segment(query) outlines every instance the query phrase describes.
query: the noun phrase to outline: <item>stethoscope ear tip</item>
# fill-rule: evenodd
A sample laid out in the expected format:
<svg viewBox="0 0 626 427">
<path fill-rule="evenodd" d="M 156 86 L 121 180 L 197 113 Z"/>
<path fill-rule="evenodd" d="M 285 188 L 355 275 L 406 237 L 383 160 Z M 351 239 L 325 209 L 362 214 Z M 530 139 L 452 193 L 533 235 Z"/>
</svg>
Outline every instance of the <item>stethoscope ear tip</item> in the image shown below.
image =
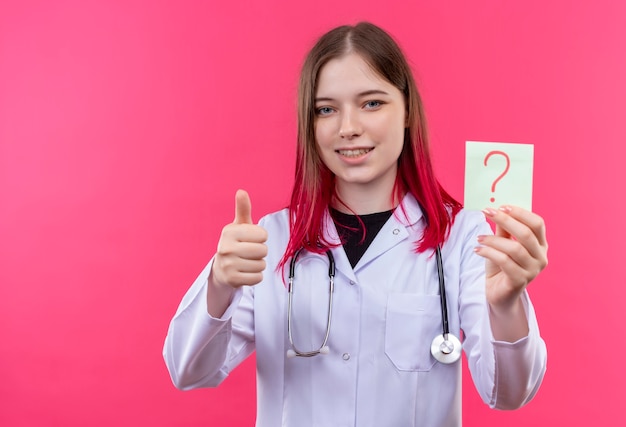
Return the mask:
<svg viewBox="0 0 626 427">
<path fill-rule="evenodd" d="M 294 358 L 296 356 L 296 352 L 292 349 L 288 349 L 286 354 L 287 358 Z"/>
<path fill-rule="evenodd" d="M 330 351 L 328 346 L 323 346 L 319 351 L 320 354 L 329 354 Z"/>
</svg>

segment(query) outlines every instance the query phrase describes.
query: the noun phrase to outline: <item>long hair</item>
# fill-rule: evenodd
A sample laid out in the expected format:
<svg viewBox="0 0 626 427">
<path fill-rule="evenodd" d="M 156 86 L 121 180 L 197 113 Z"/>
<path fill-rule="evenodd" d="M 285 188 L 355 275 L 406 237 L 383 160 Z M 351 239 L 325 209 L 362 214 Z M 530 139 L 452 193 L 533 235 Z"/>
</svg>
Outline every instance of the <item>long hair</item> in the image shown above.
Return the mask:
<svg viewBox="0 0 626 427">
<path fill-rule="evenodd" d="M 400 48 L 390 35 L 380 28 L 370 23 L 362 22 L 354 26 L 343 26 L 335 28 L 322 36 L 307 55 L 301 72 L 298 93 L 298 128 L 295 179 L 289 207 L 290 217 L 290 238 L 285 252 L 277 268 L 281 269 L 301 246 L 312 252 L 320 253 L 337 244 L 330 243 L 324 233 L 326 212 L 336 194 L 334 176 L 321 159 L 316 145 L 314 102 L 320 69 L 331 60 L 352 53 L 359 54 L 375 72 L 399 89 L 405 98 L 408 125 L 405 130 L 404 145 L 398 161 L 398 171 L 391 199 L 400 201 L 405 193 L 411 193 L 420 205 L 427 222 L 427 226 L 420 240 L 416 242 L 416 252 L 422 252 L 434 249 L 446 240 L 455 217 L 462 206 L 445 191 L 435 177 L 432 165 L 425 118 L 421 99 L 410 68 Z"/>
</svg>

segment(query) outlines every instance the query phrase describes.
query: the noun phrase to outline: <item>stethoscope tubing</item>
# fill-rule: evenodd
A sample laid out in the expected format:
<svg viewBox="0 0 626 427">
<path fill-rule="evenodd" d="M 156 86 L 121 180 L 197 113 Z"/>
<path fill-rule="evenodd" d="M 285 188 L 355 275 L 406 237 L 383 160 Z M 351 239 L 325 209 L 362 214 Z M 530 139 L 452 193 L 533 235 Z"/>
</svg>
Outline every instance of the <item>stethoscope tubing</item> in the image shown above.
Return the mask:
<svg viewBox="0 0 626 427">
<path fill-rule="evenodd" d="M 317 350 L 307 351 L 302 351 L 297 348 L 294 342 L 292 334 L 292 307 L 295 271 L 296 260 L 304 248 L 300 248 L 295 253 L 290 263 L 288 289 L 288 334 L 290 343 L 292 347 L 287 353 L 288 357 L 300 356 L 301 357 L 312 357 L 319 354 L 327 354 L 329 351 L 327 343 L 329 337 L 332 320 L 332 313 L 334 288 L 335 266 L 334 256 L 331 251 L 327 249 L 326 254 L 329 260 L 329 296 L 328 303 L 327 324 L 326 331 L 322 345 Z"/>
<path fill-rule="evenodd" d="M 446 293 L 444 272 L 443 267 L 442 256 L 440 246 L 437 246 L 436 251 L 436 259 L 438 275 L 440 297 L 440 301 L 443 333 L 445 338 L 449 333 L 448 311 L 447 306 L 447 297 Z"/>
<path fill-rule="evenodd" d="M 454 335 L 449 333 L 449 327 L 446 290 L 441 248 L 438 245 L 435 251 L 437 267 L 442 323 L 442 335 L 437 335 L 431 344 L 431 353 L 435 359 L 444 364 L 450 364 L 455 362 L 460 359 L 462 346 L 460 340 Z M 335 265 L 334 257 L 331 251 L 327 249 L 326 254 L 329 260 L 329 292 L 327 322 L 327 326 L 322 345 L 317 350 L 307 351 L 302 351 L 298 349 L 294 343 L 292 332 L 293 328 L 292 310 L 294 287 L 295 268 L 297 260 L 304 248 L 300 248 L 295 253 L 290 262 L 288 287 L 288 337 L 292 348 L 287 351 L 287 357 L 291 358 L 296 356 L 305 357 L 311 357 L 320 354 L 329 354 L 329 349 L 327 345 L 331 327 L 334 287 Z"/>
</svg>

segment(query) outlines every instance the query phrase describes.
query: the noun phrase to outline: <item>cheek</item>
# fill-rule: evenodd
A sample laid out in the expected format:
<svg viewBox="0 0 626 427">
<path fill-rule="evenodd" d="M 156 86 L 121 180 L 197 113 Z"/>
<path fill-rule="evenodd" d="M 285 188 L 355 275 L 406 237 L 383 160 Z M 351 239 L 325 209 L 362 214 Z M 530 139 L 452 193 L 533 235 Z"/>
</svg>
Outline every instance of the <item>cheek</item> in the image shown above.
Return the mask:
<svg viewBox="0 0 626 427">
<path fill-rule="evenodd" d="M 322 162 L 326 163 L 325 156 L 324 142 L 325 140 L 321 127 L 316 125 L 314 129 L 314 133 L 315 141 L 314 146 L 315 150 L 322 161 Z"/>
<path fill-rule="evenodd" d="M 315 125 L 314 132 L 316 144 L 319 148 L 323 149 L 331 144 L 331 135 L 328 124 L 324 122 L 324 123 Z"/>
<path fill-rule="evenodd" d="M 405 130 L 404 118 L 402 115 L 394 114 L 390 114 L 387 116 L 381 118 L 375 122 L 370 122 L 371 126 L 370 128 L 372 132 L 376 134 L 376 137 L 391 143 L 398 143 L 403 144 L 404 140 Z"/>
<path fill-rule="evenodd" d="M 407 122 L 406 118 L 404 114 L 398 114 L 395 121 L 394 125 L 395 133 L 396 138 L 404 144 L 405 133 L 406 133 Z"/>
<path fill-rule="evenodd" d="M 399 121 L 394 121 L 392 128 L 388 133 L 389 141 L 390 145 L 395 154 L 399 157 L 401 153 L 404 146 L 405 140 L 405 132 L 404 121 L 403 119 Z"/>
</svg>

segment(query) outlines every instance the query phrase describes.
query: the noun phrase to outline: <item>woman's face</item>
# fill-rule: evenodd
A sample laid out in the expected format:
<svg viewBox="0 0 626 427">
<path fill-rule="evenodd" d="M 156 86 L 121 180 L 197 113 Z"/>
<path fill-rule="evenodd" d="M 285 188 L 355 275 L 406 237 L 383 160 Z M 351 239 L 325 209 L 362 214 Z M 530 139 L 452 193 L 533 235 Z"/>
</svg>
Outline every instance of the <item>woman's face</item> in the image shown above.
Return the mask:
<svg viewBox="0 0 626 427">
<path fill-rule="evenodd" d="M 323 162 L 336 176 L 337 191 L 341 195 L 352 189 L 359 191 L 364 189 L 390 195 L 394 185 L 397 171 L 397 162 L 403 147 L 406 122 L 406 108 L 403 94 L 396 87 L 380 76 L 356 53 L 350 54 L 331 60 L 322 67 L 319 73 L 317 91 L 315 95 L 315 137 L 319 153 Z"/>
</svg>

